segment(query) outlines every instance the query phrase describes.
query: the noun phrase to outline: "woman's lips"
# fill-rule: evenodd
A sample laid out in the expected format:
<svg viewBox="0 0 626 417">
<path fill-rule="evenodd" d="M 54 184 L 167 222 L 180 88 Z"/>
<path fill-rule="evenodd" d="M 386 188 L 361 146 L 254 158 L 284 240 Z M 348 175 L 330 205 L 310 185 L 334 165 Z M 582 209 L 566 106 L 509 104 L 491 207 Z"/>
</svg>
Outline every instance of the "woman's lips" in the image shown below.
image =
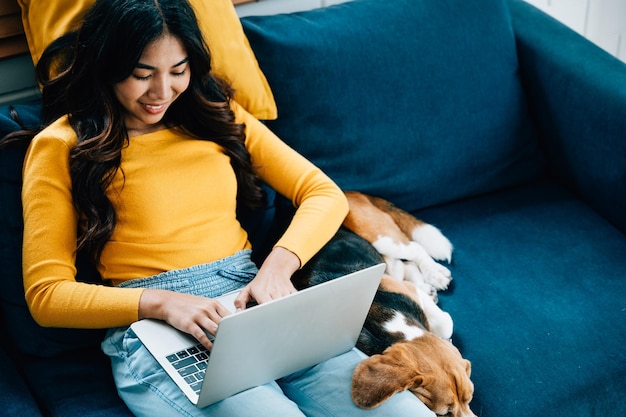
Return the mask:
<svg viewBox="0 0 626 417">
<path fill-rule="evenodd" d="M 153 114 L 158 114 L 162 112 L 166 109 L 167 105 L 165 104 L 158 104 L 160 105 L 142 103 L 142 106 L 148 113 Z"/>
</svg>

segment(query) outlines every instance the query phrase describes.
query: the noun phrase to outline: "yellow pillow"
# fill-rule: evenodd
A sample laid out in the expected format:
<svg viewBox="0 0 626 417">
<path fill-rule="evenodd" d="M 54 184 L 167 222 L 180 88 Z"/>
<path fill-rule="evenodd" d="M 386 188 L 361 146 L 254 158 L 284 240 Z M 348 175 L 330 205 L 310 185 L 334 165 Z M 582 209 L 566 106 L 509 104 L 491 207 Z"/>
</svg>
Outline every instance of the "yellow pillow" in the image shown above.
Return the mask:
<svg viewBox="0 0 626 417">
<path fill-rule="evenodd" d="M 231 0 L 190 0 L 198 18 L 200 27 L 207 42 L 211 49 L 215 74 L 229 81 L 235 90 L 234 99 L 257 118 L 264 120 L 277 119 L 277 110 L 273 95 L 266 79 L 260 68 L 244 32 Z M 95 0 L 18 0 L 22 13 L 22 20 L 33 62 L 37 63 L 44 49 L 55 39 L 72 29 Z"/>
</svg>

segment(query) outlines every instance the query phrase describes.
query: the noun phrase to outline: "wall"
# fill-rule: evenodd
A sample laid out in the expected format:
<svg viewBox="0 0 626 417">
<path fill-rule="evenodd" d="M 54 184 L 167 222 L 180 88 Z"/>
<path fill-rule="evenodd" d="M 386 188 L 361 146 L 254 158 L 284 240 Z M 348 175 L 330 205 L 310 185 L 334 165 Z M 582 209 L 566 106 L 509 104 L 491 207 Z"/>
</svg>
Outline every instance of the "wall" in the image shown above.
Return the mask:
<svg viewBox="0 0 626 417">
<path fill-rule="evenodd" d="M 589 39 L 613 55 L 626 62 L 626 0 L 526 0 L 562 22 Z"/>
<path fill-rule="evenodd" d="M 256 2 L 241 5 L 237 7 L 237 12 L 239 16 L 258 15 L 267 15 L 279 13 L 285 13 L 312 9 L 340 3 L 350 0 L 261 0 Z"/>
</svg>

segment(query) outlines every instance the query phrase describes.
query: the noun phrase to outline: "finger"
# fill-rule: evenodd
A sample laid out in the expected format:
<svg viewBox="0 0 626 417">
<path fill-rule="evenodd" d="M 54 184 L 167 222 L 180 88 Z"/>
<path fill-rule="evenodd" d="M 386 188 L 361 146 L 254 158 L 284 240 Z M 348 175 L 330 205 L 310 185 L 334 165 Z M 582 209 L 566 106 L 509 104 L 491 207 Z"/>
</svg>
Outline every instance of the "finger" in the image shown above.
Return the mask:
<svg viewBox="0 0 626 417">
<path fill-rule="evenodd" d="M 205 311 L 205 315 L 201 315 L 197 320 L 198 325 L 206 331 L 212 335 L 215 335 L 220 322 L 225 317 L 231 314 L 231 311 L 218 301 L 214 299 L 211 299 L 210 302 Z"/>
<path fill-rule="evenodd" d="M 235 308 L 239 311 L 245 309 L 247 304 L 250 300 L 250 292 L 248 288 L 247 287 L 242 290 L 241 290 L 239 294 L 234 301 Z"/>
<path fill-rule="evenodd" d="M 255 294 L 255 300 L 260 304 L 261 304 L 282 298 L 291 294 L 293 292 L 287 288 L 275 288 L 271 290 L 260 294 Z M 295 288 L 294 291 L 295 293 Z"/>
<path fill-rule="evenodd" d="M 223 318 L 231 314 L 231 310 L 229 309 L 219 302 L 217 302 L 216 312 L 219 315 L 217 323 L 219 324 L 219 321 Z"/>
<path fill-rule="evenodd" d="M 231 314 L 231 311 L 218 301 L 213 299 L 214 303 L 209 310 L 208 316 L 211 320 L 217 324 L 219 324 L 222 319 L 227 316 Z"/>
<path fill-rule="evenodd" d="M 207 316 L 200 319 L 196 321 L 196 325 L 203 333 L 211 335 L 215 335 L 217 331 L 218 327 L 218 323 L 214 320 Z M 201 336 L 199 332 L 197 334 L 197 338 Z"/>
<path fill-rule="evenodd" d="M 275 289 L 272 293 L 269 294 L 271 298 L 271 299 L 275 299 L 284 297 L 292 294 L 297 292 L 297 290 L 292 286 L 286 286 L 288 287 L 283 287 Z"/>
<path fill-rule="evenodd" d="M 286 289 L 286 291 L 285 295 L 289 295 L 293 294 L 297 292 L 297 289 L 295 287 L 291 286 L 290 287 Z"/>
<path fill-rule="evenodd" d="M 272 293 L 273 292 L 256 292 L 254 296 L 254 302 L 255 300 L 257 304 L 262 304 L 271 301 L 276 298 Z"/>
<path fill-rule="evenodd" d="M 207 331 L 200 327 L 198 327 L 192 334 L 192 336 L 196 338 L 203 346 L 209 350 L 211 350 L 211 349 L 213 345 L 212 341 L 214 336 L 209 337 L 207 333 Z M 209 332 L 212 335 L 214 335 L 215 330 L 213 333 Z M 215 326 L 216 330 L 217 326 Z"/>
</svg>

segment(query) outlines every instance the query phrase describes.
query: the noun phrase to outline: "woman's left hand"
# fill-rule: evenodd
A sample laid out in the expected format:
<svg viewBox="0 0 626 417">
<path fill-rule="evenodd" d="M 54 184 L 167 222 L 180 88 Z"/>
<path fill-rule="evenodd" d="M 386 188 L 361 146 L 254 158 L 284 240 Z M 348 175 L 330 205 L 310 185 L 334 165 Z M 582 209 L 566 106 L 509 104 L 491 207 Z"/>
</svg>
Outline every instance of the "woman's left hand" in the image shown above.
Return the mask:
<svg viewBox="0 0 626 417">
<path fill-rule="evenodd" d="M 291 277 L 296 270 L 300 267 L 300 260 L 295 254 L 284 248 L 280 247 L 275 247 L 265 260 L 257 275 L 247 286 L 243 288 L 238 296 L 234 301 L 235 307 L 239 310 L 245 309 L 247 304 L 253 300 L 260 304 L 297 292 L 291 281 Z"/>
</svg>

